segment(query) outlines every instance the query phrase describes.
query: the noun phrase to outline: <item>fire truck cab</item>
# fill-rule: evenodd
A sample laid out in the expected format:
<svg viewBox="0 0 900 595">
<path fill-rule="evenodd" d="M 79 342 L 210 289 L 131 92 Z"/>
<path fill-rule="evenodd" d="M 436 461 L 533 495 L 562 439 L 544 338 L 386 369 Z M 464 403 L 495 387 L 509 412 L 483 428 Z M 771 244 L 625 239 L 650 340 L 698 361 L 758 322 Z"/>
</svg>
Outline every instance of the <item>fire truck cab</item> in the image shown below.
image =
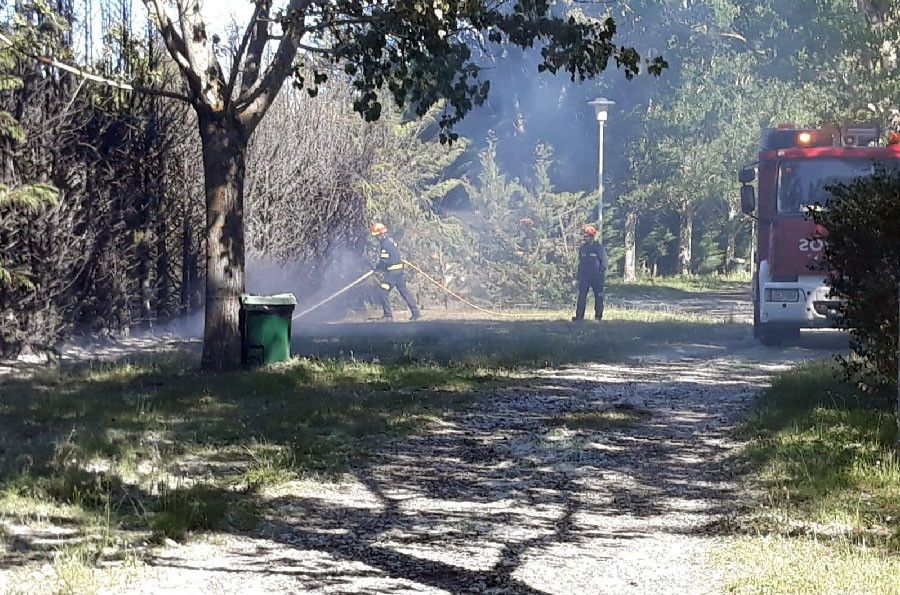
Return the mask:
<svg viewBox="0 0 900 595">
<path fill-rule="evenodd" d="M 738 177 L 741 184 L 741 210 L 748 215 L 754 215 L 758 221 L 752 290 L 754 313 L 754 334 L 764 344 L 777 344 L 799 333 L 801 328 L 827 328 L 835 326 L 838 303 L 830 294 L 823 257 L 826 244 L 825 231 L 817 228 L 810 216 L 811 209 L 826 208 L 830 195 L 828 187 L 872 174 L 880 163 L 890 170 L 900 166 L 900 144 L 874 146 L 880 139 L 878 128 L 849 128 L 827 127 L 812 129 L 784 125 L 763 131 L 761 148 L 757 162 L 741 170 Z"/>
</svg>

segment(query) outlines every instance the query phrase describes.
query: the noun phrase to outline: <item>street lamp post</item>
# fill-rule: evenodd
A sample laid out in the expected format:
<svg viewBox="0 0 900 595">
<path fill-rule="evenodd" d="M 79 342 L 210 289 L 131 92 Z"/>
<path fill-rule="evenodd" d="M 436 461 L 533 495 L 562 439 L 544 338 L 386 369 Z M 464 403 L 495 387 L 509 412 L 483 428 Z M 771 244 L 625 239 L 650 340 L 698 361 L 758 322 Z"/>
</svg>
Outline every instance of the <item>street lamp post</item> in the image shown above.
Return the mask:
<svg viewBox="0 0 900 595">
<path fill-rule="evenodd" d="M 609 108 L 615 104 L 614 102 L 602 97 L 589 102 L 594 108 L 597 121 L 599 126 L 598 175 L 598 235 L 602 242 L 603 234 L 603 203 L 604 181 L 604 138 L 605 124 L 607 120 Z"/>
</svg>

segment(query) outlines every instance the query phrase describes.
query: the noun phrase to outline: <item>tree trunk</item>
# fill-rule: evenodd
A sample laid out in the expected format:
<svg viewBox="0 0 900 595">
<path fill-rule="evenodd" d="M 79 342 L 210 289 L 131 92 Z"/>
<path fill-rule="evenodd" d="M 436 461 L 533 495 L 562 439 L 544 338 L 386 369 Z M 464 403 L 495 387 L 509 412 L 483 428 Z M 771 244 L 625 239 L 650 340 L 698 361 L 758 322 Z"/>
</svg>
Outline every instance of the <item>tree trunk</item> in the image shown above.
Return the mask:
<svg viewBox="0 0 900 595">
<path fill-rule="evenodd" d="M 243 189 L 245 170 L 246 139 L 242 125 L 225 114 L 198 113 L 204 166 L 206 206 L 206 292 L 204 341 L 201 366 L 204 371 L 227 371 L 239 369 L 241 362 L 239 323 L 240 295 L 244 290 L 244 276 L 245 254 L 243 220 Z"/>
<path fill-rule="evenodd" d="M 692 252 L 693 212 L 689 207 L 679 212 L 680 218 L 679 241 L 679 270 L 682 275 L 690 274 L 691 270 Z"/>
<path fill-rule="evenodd" d="M 897 432 L 895 442 L 895 447 L 899 456 L 900 454 L 900 275 L 898 275 L 898 335 L 897 354 L 898 364 L 897 387 L 897 406 L 895 414 L 895 420 L 897 427 Z"/>
<path fill-rule="evenodd" d="M 166 233 L 169 220 L 168 209 L 162 209 L 162 202 L 161 198 L 157 202 L 156 243 L 156 318 L 162 318 L 170 314 L 170 291 L 172 283 L 170 271 L 170 261 Z M 162 186 L 159 197 L 164 196 Z"/>
<path fill-rule="evenodd" d="M 726 246 L 724 268 L 726 272 L 730 272 L 736 268 L 736 249 L 738 229 L 738 213 L 734 205 L 730 205 L 728 216 Z"/>
<path fill-rule="evenodd" d="M 172 204 L 166 198 L 168 194 L 167 182 L 165 173 L 168 160 L 164 157 L 160 157 L 155 164 L 157 176 L 153 189 L 154 193 L 153 207 L 155 246 L 155 316 L 158 320 L 170 313 L 170 294 L 172 283 L 170 271 L 170 263 L 168 243 L 168 226 L 172 219 L 170 209 Z"/>
<path fill-rule="evenodd" d="M 137 247 L 138 257 L 138 276 L 140 287 L 139 291 L 140 307 L 140 315 L 143 322 L 147 322 L 151 320 L 152 316 L 151 299 L 151 264 L 152 256 L 150 248 L 149 231 L 149 225 L 143 224 L 141 230 L 141 239 Z"/>
<path fill-rule="evenodd" d="M 624 242 L 625 246 L 624 269 L 623 275 L 626 282 L 634 282 L 636 279 L 636 234 L 637 212 L 629 210 L 626 215 L 624 225 Z"/>
<path fill-rule="evenodd" d="M 193 244 L 192 221 L 190 205 L 186 204 L 183 209 L 181 252 L 182 267 L 181 274 L 181 293 L 180 297 L 181 305 L 181 314 L 188 314 L 192 309 L 192 296 L 195 289 L 194 283 L 196 266 L 196 259 Z"/>
</svg>

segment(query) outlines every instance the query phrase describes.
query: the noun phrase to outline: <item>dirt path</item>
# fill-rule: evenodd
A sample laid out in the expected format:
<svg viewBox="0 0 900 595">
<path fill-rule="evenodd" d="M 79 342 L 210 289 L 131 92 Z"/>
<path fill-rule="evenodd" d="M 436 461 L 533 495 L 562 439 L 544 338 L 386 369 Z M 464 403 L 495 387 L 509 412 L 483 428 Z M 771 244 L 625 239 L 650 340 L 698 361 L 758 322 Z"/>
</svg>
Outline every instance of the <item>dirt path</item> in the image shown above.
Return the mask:
<svg viewBox="0 0 900 595">
<path fill-rule="evenodd" d="M 726 347 L 692 346 L 621 365 L 592 365 L 539 372 L 523 387 L 499 391 L 482 399 L 477 407 L 435 427 L 425 435 L 390 443 L 350 479 L 337 485 L 293 484 L 272 495 L 272 513 L 259 535 L 215 537 L 162 551 L 130 580 L 136 593 L 490 593 L 719 593 L 722 579 L 706 562 L 717 541 L 702 529 L 730 508 L 738 494 L 723 460 L 733 446 L 728 433 L 757 390 L 779 369 L 822 352 L 800 346 L 776 351 L 755 347 L 749 339 Z"/>
<path fill-rule="evenodd" d="M 836 336 L 804 337 L 799 345 L 782 349 L 758 348 L 749 336 L 724 341 L 712 326 L 708 340 L 675 343 L 663 353 L 631 359 L 627 364 L 592 364 L 537 371 L 519 387 L 494 391 L 457 416 L 434 424 L 424 435 L 387 442 L 367 463 L 341 483 L 295 482 L 268 494 L 270 512 L 260 530 L 251 535 L 211 535 L 163 548 L 137 562 L 127 562 L 99 574 L 95 583 L 99 593 L 526 593 L 721 593 L 723 579 L 707 560 L 718 539 L 704 528 L 730 510 L 740 494 L 725 460 L 735 445 L 729 433 L 757 392 L 777 372 L 797 362 L 844 348 L 844 340 Z M 104 351 L 67 349 L 64 362 L 185 348 L 183 341 L 151 339 L 110 345 Z M 746 319 L 747 303 L 739 296 L 709 294 L 687 303 L 649 305 L 727 314 L 732 319 Z M 0 594 L 14 587 L 11 576 L 0 572 Z M 46 563 L 31 574 L 49 577 L 53 567 Z"/>
<path fill-rule="evenodd" d="M 612 290 L 608 303 L 612 306 L 628 309 L 651 310 L 664 312 L 698 314 L 733 322 L 752 324 L 753 316 L 753 308 L 749 298 L 749 288 L 745 291 L 698 292 L 694 294 L 686 294 L 675 298 L 667 299 L 642 297 L 638 298 L 617 297 Z"/>
</svg>

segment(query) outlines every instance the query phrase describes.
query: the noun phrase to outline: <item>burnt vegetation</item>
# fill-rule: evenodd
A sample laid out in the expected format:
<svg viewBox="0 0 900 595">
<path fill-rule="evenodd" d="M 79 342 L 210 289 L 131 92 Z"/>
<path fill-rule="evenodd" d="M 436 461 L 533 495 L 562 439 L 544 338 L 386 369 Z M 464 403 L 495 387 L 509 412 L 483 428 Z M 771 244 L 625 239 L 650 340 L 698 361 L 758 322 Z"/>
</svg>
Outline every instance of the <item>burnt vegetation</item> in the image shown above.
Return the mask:
<svg viewBox="0 0 900 595">
<path fill-rule="evenodd" d="M 21 82 L 0 94 L 1 109 L 14 116 L 22 132 L 19 138 L 4 137 L 3 168 L 6 184 L 39 183 L 53 189 L 56 200 L 34 205 L 15 201 L 0 206 L 0 250 L 4 268 L 11 272 L 9 282 L 0 284 L 0 309 L 4 321 L 0 333 L 0 355 L 16 355 L 24 346 L 49 349 L 72 332 L 99 335 L 128 328 L 142 321 L 175 315 L 196 304 L 200 270 L 196 188 L 190 177 L 192 155 L 185 148 L 189 120 L 184 108 L 167 101 L 87 84 L 26 59 L 7 62 L 8 71 Z M 72 13 L 48 13 L 22 5 L 16 14 L 18 42 L 37 48 L 52 46 L 74 49 L 75 38 L 71 28 Z M 137 55 L 128 31 L 123 30 L 112 40 L 117 55 L 97 64 L 106 71 L 149 72 L 161 56 L 152 45 Z"/>
</svg>

